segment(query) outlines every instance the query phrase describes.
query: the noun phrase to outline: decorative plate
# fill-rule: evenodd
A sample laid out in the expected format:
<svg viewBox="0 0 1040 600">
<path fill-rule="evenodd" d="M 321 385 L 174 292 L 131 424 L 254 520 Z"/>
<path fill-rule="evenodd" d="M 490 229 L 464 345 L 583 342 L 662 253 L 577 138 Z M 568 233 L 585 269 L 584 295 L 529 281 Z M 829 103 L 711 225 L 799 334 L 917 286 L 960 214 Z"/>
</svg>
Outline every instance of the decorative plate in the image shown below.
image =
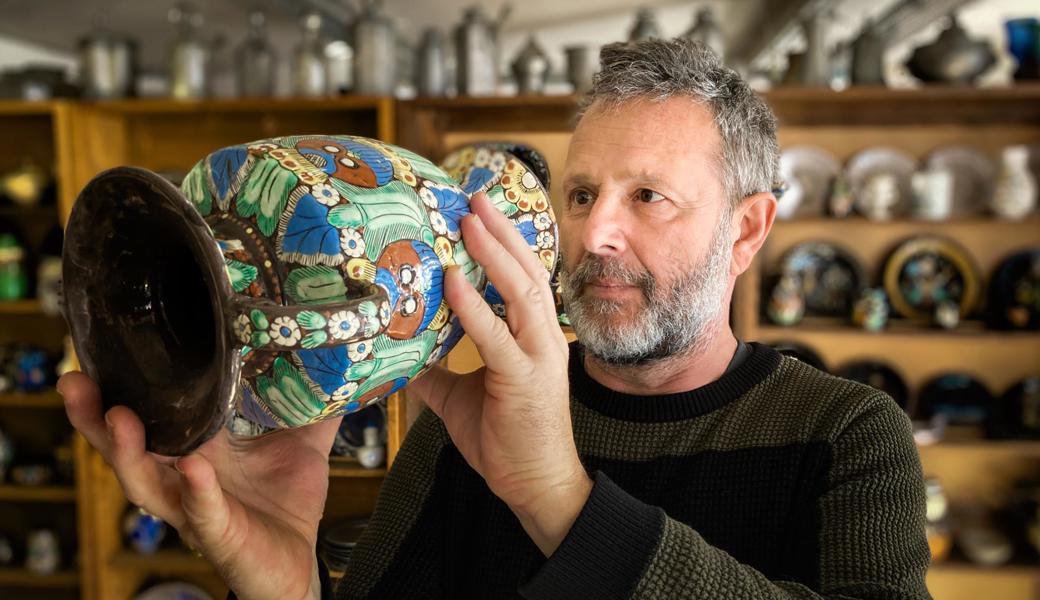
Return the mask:
<svg viewBox="0 0 1040 600">
<path fill-rule="evenodd" d="M 791 274 L 800 282 L 800 290 L 805 300 L 805 316 L 836 316 L 845 317 L 851 314 L 853 304 L 859 291 L 867 283 L 861 264 L 847 251 L 834 243 L 819 241 L 800 243 L 785 254 L 780 265 L 780 275 Z"/>
<path fill-rule="evenodd" d="M 835 372 L 837 376 L 864 384 L 886 393 L 895 400 L 904 411 L 908 410 L 910 395 L 908 387 L 904 380 L 897 371 L 887 364 L 879 361 L 862 360 L 848 363 L 844 365 Z"/>
<path fill-rule="evenodd" d="M 167 582 L 155 585 L 148 588 L 137 595 L 133 600 L 213 600 L 211 596 L 204 590 L 197 586 L 186 582 Z"/>
<path fill-rule="evenodd" d="M 963 373 L 947 373 L 928 381 L 922 388 L 918 396 L 917 412 L 919 418 L 930 419 L 938 415 L 944 416 L 948 425 L 975 426 L 984 426 L 989 418 L 989 409 L 993 402 L 992 395 L 986 386 L 970 375 Z"/>
<path fill-rule="evenodd" d="M 833 182 L 841 170 L 841 166 L 835 157 L 824 149 L 812 146 L 794 146 L 783 150 L 780 159 L 780 168 L 781 176 L 786 184 L 786 188 L 779 200 L 777 208 L 777 218 L 785 219 L 823 216 L 827 210 L 827 202 Z"/>
<path fill-rule="evenodd" d="M 853 156 L 846 165 L 846 172 L 853 195 L 857 211 L 863 214 L 869 214 L 872 208 L 864 205 L 866 200 L 864 193 L 870 180 L 878 174 L 892 174 L 897 181 L 898 199 L 892 209 L 893 216 L 900 216 L 908 213 L 913 197 L 911 178 L 916 169 L 916 161 L 910 154 L 894 148 L 880 146 L 865 149 Z"/>
<path fill-rule="evenodd" d="M 1002 261 L 990 278 L 987 308 L 987 321 L 989 326 L 998 329 L 1015 329 L 1036 330 L 1040 329 L 1040 247 L 1016 253 Z"/>
<path fill-rule="evenodd" d="M 991 159 L 977 149 L 966 146 L 946 146 L 933 151 L 927 158 L 926 167 L 951 171 L 953 179 L 952 215 L 958 217 L 976 216 L 984 213 L 994 192 L 996 169 Z"/>
<path fill-rule="evenodd" d="M 951 240 L 936 236 L 920 236 L 906 241 L 899 245 L 887 260 L 884 269 L 884 286 L 893 309 L 905 318 L 929 321 L 933 319 L 936 306 L 943 301 L 952 300 L 960 306 L 960 318 L 968 316 L 975 308 L 979 299 L 980 278 L 971 258 L 964 249 Z"/>
</svg>

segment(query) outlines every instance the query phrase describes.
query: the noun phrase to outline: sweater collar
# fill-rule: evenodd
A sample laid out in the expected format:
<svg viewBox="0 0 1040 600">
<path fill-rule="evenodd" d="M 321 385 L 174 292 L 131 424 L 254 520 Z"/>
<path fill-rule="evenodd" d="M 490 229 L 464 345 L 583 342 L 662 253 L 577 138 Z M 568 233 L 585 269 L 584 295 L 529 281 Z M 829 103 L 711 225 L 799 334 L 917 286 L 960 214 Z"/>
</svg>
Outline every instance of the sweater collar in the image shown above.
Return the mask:
<svg viewBox="0 0 1040 600">
<path fill-rule="evenodd" d="M 709 413 L 744 395 L 776 370 L 781 358 L 780 354 L 768 346 L 753 342 L 749 344 L 751 351 L 742 364 L 711 383 L 689 391 L 660 395 L 646 396 L 623 393 L 607 388 L 590 377 L 584 367 L 584 349 L 577 341 L 570 344 L 570 358 L 569 369 L 571 394 L 575 399 L 594 411 L 617 419 L 640 422 L 661 422 L 676 421 L 695 417 Z"/>
</svg>

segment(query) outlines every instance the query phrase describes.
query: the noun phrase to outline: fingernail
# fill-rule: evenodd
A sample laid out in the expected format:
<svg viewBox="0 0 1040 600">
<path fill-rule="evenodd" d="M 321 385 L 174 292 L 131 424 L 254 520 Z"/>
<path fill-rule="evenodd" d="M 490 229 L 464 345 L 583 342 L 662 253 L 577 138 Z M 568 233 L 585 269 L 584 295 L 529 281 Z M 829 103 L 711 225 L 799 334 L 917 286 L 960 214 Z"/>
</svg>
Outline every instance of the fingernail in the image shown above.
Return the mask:
<svg viewBox="0 0 1040 600">
<path fill-rule="evenodd" d="M 105 413 L 105 421 L 110 435 L 114 435 L 114 425 L 112 421 L 109 413 Z"/>
<path fill-rule="evenodd" d="M 476 213 L 472 213 L 472 215 L 473 221 L 475 225 L 483 227 L 482 221 L 480 217 Z"/>
<path fill-rule="evenodd" d="M 183 474 L 184 472 L 181 466 L 181 462 L 182 458 L 179 458 L 174 461 L 174 467 L 179 473 Z"/>
</svg>

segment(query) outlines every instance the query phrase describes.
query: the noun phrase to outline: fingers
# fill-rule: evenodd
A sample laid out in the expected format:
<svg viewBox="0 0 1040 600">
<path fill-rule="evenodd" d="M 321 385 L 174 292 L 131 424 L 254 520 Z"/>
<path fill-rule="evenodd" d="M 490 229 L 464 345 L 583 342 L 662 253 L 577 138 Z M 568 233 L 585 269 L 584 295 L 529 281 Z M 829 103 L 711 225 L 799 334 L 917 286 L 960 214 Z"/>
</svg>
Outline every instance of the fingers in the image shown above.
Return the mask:
<svg viewBox="0 0 1040 600">
<path fill-rule="evenodd" d="M 86 375 L 81 372 L 75 371 L 63 375 L 59 380 L 56 387 L 58 391 L 64 398 L 65 410 L 71 424 L 83 435 L 85 439 L 107 459 L 110 452 L 108 431 L 102 415 L 102 405 L 100 391 L 96 384 Z"/>
<path fill-rule="evenodd" d="M 445 272 L 445 299 L 456 314 L 463 328 L 474 343 L 486 366 L 493 371 L 508 372 L 524 359 L 524 355 L 506 324 L 493 313 L 481 295 L 469 283 L 459 267 L 450 267 Z"/>
<path fill-rule="evenodd" d="M 227 535 L 230 529 L 231 512 L 229 504 L 218 481 L 215 470 L 210 462 L 200 454 L 196 453 L 179 458 L 176 463 L 176 468 L 180 472 L 183 484 L 181 500 L 181 507 L 192 534 L 194 544 L 218 555 L 208 557 L 221 562 L 230 550 Z"/>
<path fill-rule="evenodd" d="M 111 464 L 128 500 L 161 518 L 177 528 L 185 521 L 179 505 L 181 495 L 176 474 L 169 467 L 159 463 L 156 457 L 146 451 L 144 427 L 140 420 L 129 408 L 117 406 L 109 410 L 105 418 L 108 425 L 109 453 L 106 459 Z"/>
</svg>

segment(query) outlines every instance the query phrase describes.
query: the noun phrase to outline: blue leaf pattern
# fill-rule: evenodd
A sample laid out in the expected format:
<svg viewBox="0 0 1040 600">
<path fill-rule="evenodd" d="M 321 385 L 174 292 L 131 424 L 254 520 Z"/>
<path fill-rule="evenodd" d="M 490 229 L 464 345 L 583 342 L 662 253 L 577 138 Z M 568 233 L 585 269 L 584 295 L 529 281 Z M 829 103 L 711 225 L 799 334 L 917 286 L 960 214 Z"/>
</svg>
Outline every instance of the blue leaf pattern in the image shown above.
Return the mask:
<svg viewBox="0 0 1040 600">
<path fill-rule="evenodd" d="M 286 253 L 297 253 L 301 255 L 313 255 L 322 254 L 330 256 L 340 256 L 338 230 L 327 222 L 328 210 L 309 194 L 305 194 L 297 202 L 294 213 L 288 223 L 282 241 L 282 251 Z"/>
<path fill-rule="evenodd" d="M 345 384 L 345 374 L 352 363 L 347 354 L 346 346 L 308 350 L 300 350 L 296 353 L 302 362 L 306 375 L 326 393 L 331 395 Z"/>
</svg>

